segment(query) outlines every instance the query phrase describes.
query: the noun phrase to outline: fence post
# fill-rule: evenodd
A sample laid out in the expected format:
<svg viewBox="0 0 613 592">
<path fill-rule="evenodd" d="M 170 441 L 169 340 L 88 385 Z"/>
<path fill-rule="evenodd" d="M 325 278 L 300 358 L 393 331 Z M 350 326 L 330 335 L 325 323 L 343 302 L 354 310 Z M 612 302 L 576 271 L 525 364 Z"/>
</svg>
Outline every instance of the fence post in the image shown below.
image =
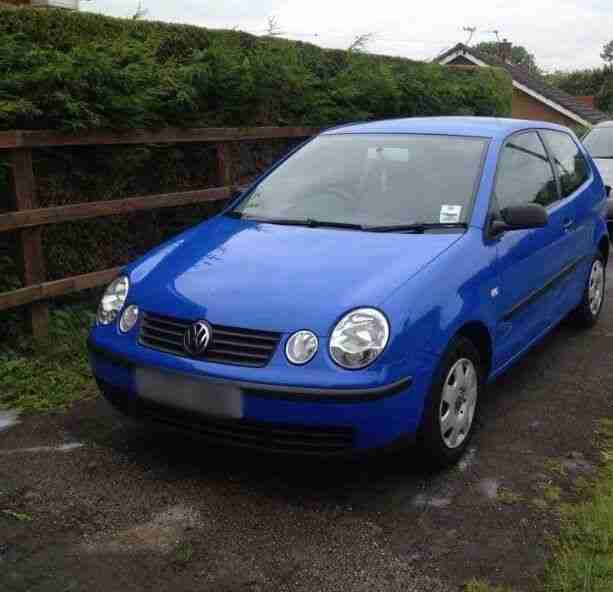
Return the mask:
<svg viewBox="0 0 613 592">
<path fill-rule="evenodd" d="M 216 144 L 218 172 L 218 177 L 220 185 L 225 187 L 233 185 L 232 162 L 230 143 L 224 142 Z"/>
<path fill-rule="evenodd" d="M 24 287 L 44 282 L 46 278 L 46 269 L 42 245 L 42 229 L 38 227 L 19 230 L 18 258 L 21 276 Z M 10 158 L 12 173 L 14 200 L 16 210 L 36 209 L 38 205 L 32 159 L 32 150 L 28 148 L 18 148 L 11 151 Z M 49 315 L 47 303 L 43 302 L 36 302 L 29 305 L 26 314 L 28 326 L 35 339 L 45 338 L 48 334 Z"/>
</svg>

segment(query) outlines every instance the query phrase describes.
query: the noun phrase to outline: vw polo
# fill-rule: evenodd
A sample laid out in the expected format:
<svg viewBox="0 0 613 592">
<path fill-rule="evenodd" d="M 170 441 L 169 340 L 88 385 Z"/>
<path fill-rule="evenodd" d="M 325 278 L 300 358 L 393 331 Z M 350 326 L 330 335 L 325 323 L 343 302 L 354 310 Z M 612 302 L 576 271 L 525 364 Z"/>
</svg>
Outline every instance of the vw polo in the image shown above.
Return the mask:
<svg viewBox="0 0 613 592">
<path fill-rule="evenodd" d="M 606 190 L 593 162 L 569 129 L 548 123 L 482 118 L 421 118 L 348 125 L 327 131 L 304 144 L 256 181 L 217 216 L 177 236 L 126 267 L 105 292 L 88 342 L 93 372 L 105 397 L 125 414 L 195 431 L 214 441 L 284 452 L 344 454 L 416 439 L 419 451 L 440 466 L 457 461 L 469 442 L 484 389 L 568 314 L 586 328 L 596 323 L 602 309 L 609 244 L 604 215 Z"/>
</svg>

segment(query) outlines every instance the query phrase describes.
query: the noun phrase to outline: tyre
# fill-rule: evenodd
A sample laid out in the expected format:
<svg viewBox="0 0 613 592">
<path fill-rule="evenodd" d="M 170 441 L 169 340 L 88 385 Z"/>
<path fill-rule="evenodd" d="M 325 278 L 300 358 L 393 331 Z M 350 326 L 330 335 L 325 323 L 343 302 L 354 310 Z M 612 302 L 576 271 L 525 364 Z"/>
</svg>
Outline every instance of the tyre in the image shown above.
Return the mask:
<svg viewBox="0 0 613 592">
<path fill-rule="evenodd" d="M 576 325 L 585 328 L 591 328 L 597 323 L 603 307 L 606 282 L 606 271 L 604 259 L 602 255 L 598 254 L 593 259 L 588 277 L 580 305 L 572 312 L 572 318 Z"/>
<path fill-rule="evenodd" d="M 455 464 L 465 451 L 473 434 L 480 396 L 483 390 L 484 378 L 482 362 L 478 351 L 471 341 L 463 337 L 456 337 L 451 342 L 441 360 L 428 395 L 418 435 L 418 445 L 430 466 L 441 468 Z"/>
</svg>

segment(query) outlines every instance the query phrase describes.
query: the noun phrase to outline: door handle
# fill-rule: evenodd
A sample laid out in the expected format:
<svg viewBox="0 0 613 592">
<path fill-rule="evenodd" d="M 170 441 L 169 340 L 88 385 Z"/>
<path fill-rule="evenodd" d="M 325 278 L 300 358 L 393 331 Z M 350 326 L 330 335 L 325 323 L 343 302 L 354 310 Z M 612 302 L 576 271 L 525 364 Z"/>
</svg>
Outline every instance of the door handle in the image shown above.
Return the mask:
<svg viewBox="0 0 613 592">
<path fill-rule="evenodd" d="M 574 220 L 572 219 L 565 219 L 563 223 L 563 227 L 564 231 L 568 232 L 569 231 L 574 227 Z"/>
</svg>

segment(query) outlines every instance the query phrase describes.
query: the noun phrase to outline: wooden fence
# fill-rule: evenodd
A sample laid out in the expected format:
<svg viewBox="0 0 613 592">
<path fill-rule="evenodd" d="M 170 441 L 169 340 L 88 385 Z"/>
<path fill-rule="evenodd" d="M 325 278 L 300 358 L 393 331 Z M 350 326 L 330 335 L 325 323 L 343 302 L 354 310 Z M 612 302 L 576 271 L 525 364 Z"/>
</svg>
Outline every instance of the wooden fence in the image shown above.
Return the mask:
<svg viewBox="0 0 613 592">
<path fill-rule="evenodd" d="M 62 134 L 51 131 L 20 131 L 0 132 L 0 151 L 8 151 L 14 200 L 14 211 L 0 214 L 0 232 L 15 231 L 19 233 L 19 265 L 23 288 L 0 294 L 0 311 L 23 306 L 27 307 L 27 319 L 30 330 L 37 339 L 48 334 L 48 299 L 106 284 L 116 276 L 120 268 L 107 269 L 53 281 L 46 281 L 46 268 L 42 242 L 42 226 L 84 219 L 228 199 L 235 188 L 230 152 L 230 143 L 248 140 L 306 138 L 318 132 L 317 128 L 299 127 L 256 127 L 252 128 L 217 128 L 114 131 L 98 131 L 82 134 Z M 217 153 L 218 187 L 177 193 L 145 196 L 43 208 L 38 207 L 35 177 L 32 162 L 32 149 L 46 147 L 142 144 L 180 144 L 197 142 L 215 143 Z"/>
</svg>

